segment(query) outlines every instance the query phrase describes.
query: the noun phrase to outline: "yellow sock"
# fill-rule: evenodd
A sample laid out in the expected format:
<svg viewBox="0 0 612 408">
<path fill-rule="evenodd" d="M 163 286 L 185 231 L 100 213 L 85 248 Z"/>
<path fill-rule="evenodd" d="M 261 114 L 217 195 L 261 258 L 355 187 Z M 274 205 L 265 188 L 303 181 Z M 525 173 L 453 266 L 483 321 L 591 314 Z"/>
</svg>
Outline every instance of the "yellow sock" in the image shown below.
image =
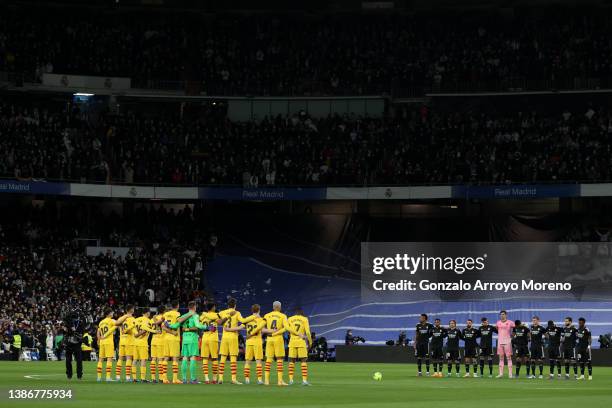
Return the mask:
<svg viewBox="0 0 612 408">
<path fill-rule="evenodd" d="M 226 358 L 226 356 L 221 356 L 219 363 L 218 370 L 218 381 L 223 381 L 224 374 L 224 370 Z"/>
<path fill-rule="evenodd" d="M 213 374 L 212 377 L 213 381 L 216 381 L 218 377 L 218 371 L 219 369 L 218 362 L 217 360 L 213 360 L 212 365 Z"/>
<path fill-rule="evenodd" d="M 101 380 L 102 376 L 102 371 L 103 365 L 102 360 L 99 360 L 97 364 L 97 379 L 100 380 Z"/>
<path fill-rule="evenodd" d="M 231 375 L 232 381 L 237 381 L 237 357 L 235 356 L 231 356 L 230 359 Z"/>
<path fill-rule="evenodd" d="M 277 360 L 277 373 L 278 383 L 279 383 L 283 382 L 283 360 Z"/>
<path fill-rule="evenodd" d="M 168 382 L 167 381 L 167 376 L 168 362 L 165 360 L 161 362 L 161 373 L 160 371 L 162 381 Z"/>
<path fill-rule="evenodd" d="M 265 383 L 269 383 L 270 373 L 272 361 L 270 360 L 271 361 L 266 361 L 265 366 Z"/>
<path fill-rule="evenodd" d="M 245 362 L 244 367 L 244 376 L 245 380 L 250 380 L 250 364 L 249 362 Z"/>
<path fill-rule="evenodd" d="M 288 377 L 290 381 L 293 381 L 294 375 L 294 370 L 295 366 L 294 362 L 289 362 L 288 369 Z"/>
<path fill-rule="evenodd" d="M 142 364 L 141 362 L 140 373 L 140 378 L 141 380 L 145 380 L 146 378 L 146 373 L 147 369 L 146 364 Z"/>
<path fill-rule="evenodd" d="M 177 381 L 179 380 L 178 375 L 178 362 L 176 361 L 172 361 L 173 380 L 173 381 Z"/>
<path fill-rule="evenodd" d="M 121 374 L 122 370 L 123 360 L 119 359 L 116 364 L 115 371 L 116 375 L 116 379 L 119 380 L 121 378 Z"/>
<path fill-rule="evenodd" d="M 306 362 L 302 362 L 301 365 L 302 378 L 303 382 L 306 382 L 308 378 L 308 367 Z"/>
<path fill-rule="evenodd" d="M 109 379 L 111 378 L 112 362 L 108 362 L 107 360 L 106 367 L 106 378 Z"/>
<path fill-rule="evenodd" d="M 204 379 L 206 382 L 209 381 L 209 374 L 208 359 L 206 358 L 202 358 L 202 371 Z"/>
<path fill-rule="evenodd" d="M 130 360 L 126 360 L 125 371 L 126 380 L 128 380 L 131 378 L 132 372 L 131 374 L 132 368 L 132 361 Z"/>
<path fill-rule="evenodd" d="M 257 363 L 256 366 L 257 379 L 258 381 L 262 381 L 262 365 L 261 363 Z"/>
</svg>

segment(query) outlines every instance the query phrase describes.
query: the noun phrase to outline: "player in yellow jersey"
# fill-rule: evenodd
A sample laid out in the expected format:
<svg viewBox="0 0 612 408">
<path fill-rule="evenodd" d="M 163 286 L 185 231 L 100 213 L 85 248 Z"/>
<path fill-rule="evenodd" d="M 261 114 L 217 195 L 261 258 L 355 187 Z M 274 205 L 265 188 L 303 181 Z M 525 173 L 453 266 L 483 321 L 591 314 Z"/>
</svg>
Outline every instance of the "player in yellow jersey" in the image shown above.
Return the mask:
<svg viewBox="0 0 612 408">
<path fill-rule="evenodd" d="M 279 386 L 284 386 L 288 385 L 283 380 L 283 362 L 285 353 L 283 333 L 289 329 L 288 325 L 287 316 L 281 312 L 282 306 L 280 300 L 273 303 L 273 311 L 264 316 L 266 323 L 266 328 L 274 332 L 267 337 L 266 344 L 266 352 L 265 379 L 264 384 L 269 385 L 270 372 L 273 359 L 276 359 L 277 365 L 277 382 Z"/>
<path fill-rule="evenodd" d="M 241 383 L 237 381 L 237 358 L 239 349 L 238 340 L 238 332 L 242 328 L 241 324 L 250 322 L 256 318 L 253 316 L 243 318 L 239 311 L 235 311 L 236 305 L 236 299 L 230 298 L 228 301 L 228 308 L 218 313 L 220 318 L 216 323 L 223 326 L 223 331 L 219 352 L 220 356 L 218 379 L 218 383 L 222 383 L 224 371 L 225 362 L 228 356 L 230 357 L 232 384 L 236 384 L 240 385 Z"/>
<path fill-rule="evenodd" d="M 250 362 L 254 360 L 256 361 L 256 368 L 257 384 L 263 384 L 262 377 L 263 347 L 263 343 L 262 334 L 272 333 L 273 332 L 266 329 L 266 323 L 264 319 L 260 317 L 260 307 L 257 303 L 251 306 L 251 310 L 255 319 L 245 325 L 246 333 L 247 334 L 245 355 L 244 374 L 246 384 L 250 384 Z"/>
<path fill-rule="evenodd" d="M 158 382 L 158 377 L 161 382 L 163 379 L 163 369 L 165 364 L 165 347 L 163 338 L 164 334 L 161 330 L 161 324 L 164 322 L 163 315 L 166 309 L 164 305 L 160 305 L 157 309 L 157 314 L 152 317 L 154 328 L 156 329 L 156 333 L 152 335 L 151 344 L 151 361 L 150 365 L 151 373 L 151 381 L 154 383 Z"/>
<path fill-rule="evenodd" d="M 97 342 L 99 347 L 99 351 L 97 367 L 97 381 L 102 381 L 102 375 L 103 363 L 106 359 L 106 364 L 105 377 L 107 382 L 112 382 L 111 374 L 113 359 L 115 354 L 114 337 L 114 333 L 118 326 L 122 324 L 126 316 L 116 321 L 113 318 L 113 314 L 112 308 L 108 307 L 104 309 L 104 314 L 105 318 L 99 323 L 97 333 Z"/>
<path fill-rule="evenodd" d="M 172 383 L 177 384 L 182 384 L 182 381 L 178 377 L 178 372 L 180 353 L 180 329 L 170 329 L 165 323 L 171 324 L 175 324 L 180 316 L 179 310 L 179 302 L 176 301 L 169 305 L 168 310 L 163 315 L 164 320 L 164 325 L 161 326 L 164 333 L 165 354 L 168 361 L 172 360 L 172 366 L 173 378 Z M 170 383 L 166 376 L 164 376 L 163 383 Z"/>
<path fill-rule="evenodd" d="M 308 379 L 308 369 L 307 364 L 308 350 L 311 345 L 312 340 L 308 318 L 304 316 L 302 309 L 297 308 L 294 315 L 288 318 L 289 328 L 291 334 L 289 342 L 288 355 L 290 361 L 288 373 L 289 375 L 289 385 L 293 384 L 293 375 L 296 363 L 298 359 L 301 360 L 302 385 L 309 386 Z"/>
<path fill-rule="evenodd" d="M 123 321 L 120 328 L 119 358 L 116 367 L 116 380 L 120 382 L 123 362 L 125 364 L 125 381 L 131 381 L 131 375 L 132 361 L 134 354 L 134 343 L 135 319 L 133 316 L 135 307 L 134 305 L 128 304 L 125 309 L 125 313 L 121 318 Z"/>
<path fill-rule="evenodd" d="M 206 305 L 206 311 L 200 315 L 200 323 L 208 325 L 209 331 L 204 332 L 201 339 L 201 347 L 200 354 L 202 361 L 202 370 L 205 384 L 217 383 L 219 348 L 219 341 L 217 329 L 217 321 L 221 321 L 221 325 L 228 319 L 222 320 L 216 310 L 216 305 L 213 301 Z M 209 360 L 212 360 L 212 381 L 210 381 L 209 374 Z"/>
<path fill-rule="evenodd" d="M 139 372 L 135 366 L 134 377 L 134 382 L 148 382 L 146 379 L 147 363 L 149 356 L 149 346 L 148 341 L 150 335 L 156 333 L 153 323 L 153 320 L 150 318 L 151 314 L 150 310 L 146 309 L 141 316 L 136 319 L 135 324 L 136 328 L 134 346 L 134 365 L 138 364 L 140 369 Z M 140 381 L 138 378 L 138 374 L 140 374 Z"/>
</svg>

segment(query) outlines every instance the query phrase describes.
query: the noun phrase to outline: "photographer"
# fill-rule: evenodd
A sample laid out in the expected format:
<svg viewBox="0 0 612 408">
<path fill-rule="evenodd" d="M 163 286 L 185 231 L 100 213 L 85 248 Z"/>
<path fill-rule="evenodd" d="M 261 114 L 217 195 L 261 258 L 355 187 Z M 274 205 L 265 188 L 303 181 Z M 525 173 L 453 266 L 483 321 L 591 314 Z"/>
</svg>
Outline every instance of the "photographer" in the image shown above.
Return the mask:
<svg viewBox="0 0 612 408">
<path fill-rule="evenodd" d="M 364 343 L 365 343 L 365 339 L 363 337 L 357 336 L 353 336 L 352 331 L 353 330 L 347 330 L 345 338 L 345 345 L 349 346 L 358 344 L 359 342 Z"/>
<path fill-rule="evenodd" d="M 72 363 L 73 356 L 76 361 L 76 370 L 77 378 L 81 379 L 83 374 L 82 361 L 82 345 L 85 326 L 85 322 L 78 310 L 76 310 L 69 313 L 64 317 L 62 326 L 64 333 L 64 344 L 66 359 L 66 374 L 68 379 L 71 379 L 73 374 Z"/>
</svg>

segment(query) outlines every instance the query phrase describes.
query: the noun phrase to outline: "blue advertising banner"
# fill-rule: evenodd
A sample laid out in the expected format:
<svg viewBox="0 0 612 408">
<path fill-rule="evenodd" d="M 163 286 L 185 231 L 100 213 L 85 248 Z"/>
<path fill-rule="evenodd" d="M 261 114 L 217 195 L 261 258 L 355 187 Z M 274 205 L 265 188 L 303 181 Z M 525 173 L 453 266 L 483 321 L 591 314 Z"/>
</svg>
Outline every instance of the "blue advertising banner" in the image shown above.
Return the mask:
<svg viewBox="0 0 612 408">
<path fill-rule="evenodd" d="M 0 193 L 10 193 L 33 194 L 62 195 L 70 195 L 70 184 L 68 183 L 49 182 L 39 181 L 26 181 L 4 180 L 0 180 Z"/>
<path fill-rule="evenodd" d="M 327 188 L 266 188 L 212 187 L 201 187 L 199 190 L 199 199 L 239 200 L 256 201 L 300 200 L 325 200 L 327 195 Z"/>
<path fill-rule="evenodd" d="M 548 198 L 571 197 L 576 197 L 580 196 L 581 190 L 579 184 L 539 185 L 508 185 L 486 186 L 452 186 L 452 198 L 493 198 L 502 199 L 507 198 L 511 199 L 516 198 Z"/>
</svg>

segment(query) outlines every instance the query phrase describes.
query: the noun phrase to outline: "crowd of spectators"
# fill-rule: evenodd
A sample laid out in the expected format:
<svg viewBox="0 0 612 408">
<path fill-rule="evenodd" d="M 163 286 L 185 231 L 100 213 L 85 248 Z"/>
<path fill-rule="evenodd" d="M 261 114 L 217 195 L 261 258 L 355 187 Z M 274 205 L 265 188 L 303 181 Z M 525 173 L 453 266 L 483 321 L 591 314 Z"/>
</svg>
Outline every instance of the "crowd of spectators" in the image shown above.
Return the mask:
<svg viewBox="0 0 612 408">
<path fill-rule="evenodd" d="M 508 15 L 474 12 L 460 15 L 448 12 L 429 14 L 391 14 L 281 15 L 259 14 L 188 15 L 169 13 L 137 16 L 115 12 L 89 12 L 73 13 L 8 9 L 0 14 L 0 71 L 12 71 L 40 79 L 43 73 L 77 74 L 131 77 L 135 87 L 164 86 L 158 81 L 189 80 L 201 85 L 201 90 L 209 95 L 352 95 L 417 92 L 434 89 L 454 89 L 469 84 L 504 83 L 509 87 L 526 87 L 526 81 L 549 81 L 549 87 L 580 87 L 580 80 L 608 80 L 612 69 L 612 43 L 609 35 L 612 20 L 606 10 L 535 11 Z"/>
<path fill-rule="evenodd" d="M 167 210 L 162 206 L 158 208 L 138 208 L 124 218 L 113 214 L 104 215 L 76 204 L 62 209 L 43 207 L 20 207 L 18 211 L 8 210 L 0 225 L 0 331 L 7 340 L 17 331 L 22 335 L 23 347 L 36 347 L 45 343 L 48 335 L 55 337 L 61 334 L 61 316 L 71 310 L 79 310 L 90 326 L 100 320 L 104 306 L 112 306 L 118 311 L 129 302 L 147 308 L 176 298 L 183 303 L 194 299 L 204 303 L 208 292 L 203 279 L 206 262 L 213 255 L 216 239 L 215 235 L 201 233 L 197 226 L 198 222 L 189 207 L 176 212 Z M 87 255 L 84 245 L 92 240 L 102 245 L 131 247 L 124 255 L 108 250 L 96 255 Z M 91 222 L 85 224 L 82 213 L 90 213 Z M 198 234 L 197 240 L 191 232 Z"/>
<path fill-rule="evenodd" d="M 338 115 L 315 119 L 303 112 L 285 117 L 274 117 L 246 122 L 233 122 L 224 117 L 186 119 L 130 113 L 103 116 L 93 125 L 68 108 L 58 113 L 39 108 L 26 108 L 6 101 L 0 102 L 0 150 L 6 159 L 0 162 L 0 176 L 12 178 L 134 183 L 265 186 L 280 185 L 367 185 L 538 182 L 608 180 L 612 178 L 611 156 L 612 111 L 607 108 L 584 106 L 578 109 L 551 112 L 511 111 L 492 113 L 474 110 L 466 112 L 444 111 L 426 108 L 398 110 L 393 117 L 377 118 Z"/>
</svg>

